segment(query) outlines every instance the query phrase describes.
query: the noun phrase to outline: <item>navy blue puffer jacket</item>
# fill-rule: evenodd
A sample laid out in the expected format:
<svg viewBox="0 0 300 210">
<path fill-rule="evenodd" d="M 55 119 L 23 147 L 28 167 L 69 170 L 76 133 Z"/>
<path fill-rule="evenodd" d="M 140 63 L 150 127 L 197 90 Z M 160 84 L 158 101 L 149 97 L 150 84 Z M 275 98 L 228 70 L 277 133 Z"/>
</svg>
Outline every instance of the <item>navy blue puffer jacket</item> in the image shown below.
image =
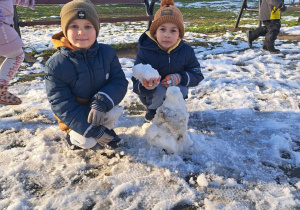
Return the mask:
<svg viewBox="0 0 300 210">
<path fill-rule="evenodd" d="M 71 129 L 84 136 L 87 131 L 95 131 L 95 134 L 91 133 L 86 137 L 93 137 L 97 136 L 97 130 L 103 129 L 94 127 L 91 130 L 91 126 L 87 121 L 90 108 L 79 104 L 77 98 L 88 102 L 88 104 L 95 103 L 102 107 L 103 111 L 107 112 L 122 101 L 127 91 L 128 82 L 122 69 L 115 52 L 109 45 L 101 44 L 95 42 L 92 47 L 86 50 L 72 50 L 66 47 L 59 47 L 57 52 L 48 60 L 45 66 L 45 78 L 47 95 L 53 112 L 61 121 Z"/>
<path fill-rule="evenodd" d="M 142 63 L 143 64 L 149 64 L 158 71 L 161 77 L 162 81 L 167 75 L 177 73 L 181 75 L 182 79 L 180 84 L 184 86 L 190 87 L 197 86 L 204 78 L 201 72 L 200 65 L 191 46 L 185 43 L 181 40 L 176 48 L 173 49 L 169 52 L 162 50 L 154 39 L 152 39 L 150 33 L 147 31 L 140 36 L 139 43 L 139 48 L 136 60 L 135 65 Z M 147 90 L 136 78 L 132 77 L 133 85 L 133 91 L 137 94 L 145 97 L 150 96 L 155 92 L 155 89 L 151 90 Z"/>
</svg>

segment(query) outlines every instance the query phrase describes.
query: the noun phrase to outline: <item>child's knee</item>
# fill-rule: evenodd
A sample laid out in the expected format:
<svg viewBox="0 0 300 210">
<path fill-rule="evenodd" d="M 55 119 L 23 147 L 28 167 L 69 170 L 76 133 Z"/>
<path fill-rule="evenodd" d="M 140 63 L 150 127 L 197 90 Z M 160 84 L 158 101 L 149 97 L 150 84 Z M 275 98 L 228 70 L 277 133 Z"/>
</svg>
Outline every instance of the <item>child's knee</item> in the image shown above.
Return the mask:
<svg viewBox="0 0 300 210">
<path fill-rule="evenodd" d="M 118 105 L 114 107 L 110 110 L 110 111 L 106 113 L 104 123 L 103 125 L 109 129 L 113 129 L 114 127 L 115 122 L 117 121 L 122 114 L 123 112 L 123 107 Z"/>
<path fill-rule="evenodd" d="M 160 98 L 164 99 L 166 95 L 166 91 L 167 89 L 161 84 L 159 84 L 156 89 L 155 94 L 154 92 L 153 98 Z"/>
<path fill-rule="evenodd" d="M 71 143 L 84 149 L 89 149 L 93 147 L 97 144 L 96 140 L 93 138 L 87 138 L 83 136 L 72 130 L 71 132 L 70 130 L 69 136 L 70 134 L 70 139 Z"/>
<path fill-rule="evenodd" d="M 184 99 L 186 99 L 188 94 L 188 88 L 186 86 L 178 85 L 178 87 L 179 87 Z"/>
</svg>

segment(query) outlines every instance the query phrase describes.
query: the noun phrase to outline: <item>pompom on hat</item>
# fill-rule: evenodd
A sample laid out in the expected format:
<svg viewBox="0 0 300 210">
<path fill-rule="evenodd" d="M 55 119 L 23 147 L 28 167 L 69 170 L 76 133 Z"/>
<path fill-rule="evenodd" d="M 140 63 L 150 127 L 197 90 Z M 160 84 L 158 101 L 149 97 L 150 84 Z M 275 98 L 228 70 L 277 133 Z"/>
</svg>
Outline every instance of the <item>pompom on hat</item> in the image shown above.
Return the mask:
<svg viewBox="0 0 300 210">
<path fill-rule="evenodd" d="M 160 8 L 156 13 L 154 17 L 154 20 L 150 27 L 150 33 L 153 38 L 155 33 L 158 27 L 164 23 L 172 23 L 176 25 L 179 29 L 180 34 L 180 38 L 183 38 L 184 34 L 184 23 L 182 14 L 180 10 L 175 6 L 174 5 L 174 1 L 172 0 L 162 0 L 160 6 Z"/>
<path fill-rule="evenodd" d="M 73 20 L 78 19 L 86 19 L 90 21 L 94 27 L 96 31 L 96 37 L 97 37 L 99 33 L 100 27 L 99 15 L 95 6 L 90 0 L 74 0 L 69 2 L 62 7 L 60 15 L 61 19 L 61 28 L 66 38 L 67 36 L 67 30 L 69 25 Z"/>
</svg>

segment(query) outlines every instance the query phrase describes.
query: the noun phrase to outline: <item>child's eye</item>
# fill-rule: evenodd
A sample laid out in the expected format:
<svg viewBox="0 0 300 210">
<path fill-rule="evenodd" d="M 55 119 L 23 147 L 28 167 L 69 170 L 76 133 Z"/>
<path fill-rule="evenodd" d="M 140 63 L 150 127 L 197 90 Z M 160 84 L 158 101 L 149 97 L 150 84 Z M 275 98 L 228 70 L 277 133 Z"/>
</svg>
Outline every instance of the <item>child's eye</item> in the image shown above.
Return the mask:
<svg viewBox="0 0 300 210">
<path fill-rule="evenodd" d="M 161 31 L 165 31 L 165 28 L 160 28 Z"/>
<path fill-rule="evenodd" d="M 85 26 L 85 29 L 91 29 L 93 27 L 89 26 Z"/>
<path fill-rule="evenodd" d="M 76 25 L 71 25 L 70 28 L 78 29 L 77 28 L 79 27 Z"/>
</svg>

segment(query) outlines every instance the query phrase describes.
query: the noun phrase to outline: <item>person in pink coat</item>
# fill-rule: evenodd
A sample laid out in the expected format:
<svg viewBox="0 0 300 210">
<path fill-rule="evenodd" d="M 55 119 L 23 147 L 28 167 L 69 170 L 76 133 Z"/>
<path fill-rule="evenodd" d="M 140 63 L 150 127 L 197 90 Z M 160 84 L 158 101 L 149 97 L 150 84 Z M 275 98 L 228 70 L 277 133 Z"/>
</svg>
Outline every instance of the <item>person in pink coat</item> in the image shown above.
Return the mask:
<svg viewBox="0 0 300 210">
<path fill-rule="evenodd" d="M 0 56 L 5 58 L 0 67 L 0 104 L 9 105 L 17 105 L 22 103 L 21 99 L 8 91 L 9 83 L 10 81 L 18 70 L 20 65 L 23 61 L 25 56 L 22 48 L 24 44 L 16 31 L 13 27 L 13 20 L 14 12 L 13 5 L 28 7 L 34 10 L 34 4 L 35 0 L 0 0 Z"/>
</svg>

